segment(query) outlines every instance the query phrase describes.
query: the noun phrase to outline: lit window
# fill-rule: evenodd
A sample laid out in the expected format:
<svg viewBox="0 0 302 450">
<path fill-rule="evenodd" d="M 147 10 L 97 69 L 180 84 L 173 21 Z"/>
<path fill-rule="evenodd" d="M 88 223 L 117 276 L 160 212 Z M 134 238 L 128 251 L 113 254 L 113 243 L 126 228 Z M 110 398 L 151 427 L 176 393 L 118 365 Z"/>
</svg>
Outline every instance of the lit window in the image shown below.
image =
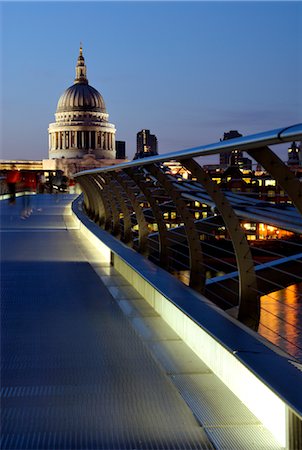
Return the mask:
<svg viewBox="0 0 302 450">
<path fill-rule="evenodd" d="M 272 232 L 276 230 L 276 227 L 270 226 L 268 224 L 267 229 L 268 231 Z"/>
<path fill-rule="evenodd" d="M 256 224 L 254 223 L 246 223 L 242 224 L 242 225 L 245 230 L 252 231 L 256 230 Z"/>
<path fill-rule="evenodd" d="M 265 186 L 276 186 L 276 181 L 274 180 L 265 180 Z"/>
</svg>

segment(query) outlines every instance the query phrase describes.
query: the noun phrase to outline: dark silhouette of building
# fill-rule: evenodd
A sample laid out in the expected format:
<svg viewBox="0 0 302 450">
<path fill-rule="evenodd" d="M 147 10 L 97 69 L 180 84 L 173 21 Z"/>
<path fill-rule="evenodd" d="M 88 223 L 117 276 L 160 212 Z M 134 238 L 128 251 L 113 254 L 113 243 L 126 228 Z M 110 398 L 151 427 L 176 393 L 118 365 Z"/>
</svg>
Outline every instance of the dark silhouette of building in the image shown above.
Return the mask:
<svg viewBox="0 0 302 450">
<path fill-rule="evenodd" d="M 117 141 L 115 142 L 116 152 L 116 159 L 126 159 L 126 145 L 125 141 Z"/>
<path fill-rule="evenodd" d="M 290 166 L 295 166 L 302 165 L 301 145 L 301 143 L 299 147 L 296 143 L 297 142 L 292 142 L 291 146 L 288 149 L 288 159 L 287 164 Z"/>
<path fill-rule="evenodd" d="M 220 165 L 224 168 L 230 166 L 238 166 L 243 169 L 248 170 L 252 170 L 252 160 L 243 156 L 243 152 L 236 149 L 230 152 L 224 152 L 220 153 Z M 243 136 L 236 130 L 231 130 L 228 132 L 224 133 L 224 137 L 219 141 L 223 141 Z"/>
<path fill-rule="evenodd" d="M 157 139 L 155 135 L 150 134 L 150 130 L 149 130 L 144 129 L 137 133 L 137 147 L 136 152 L 133 159 L 135 159 L 152 156 L 158 155 L 157 146 Z"/>
<path fill-rule="evenodd" d="M 235 150 L 234 150 L 230 153 L 231 152 L 226 152 L 220 153 L 220 165 L 224 167 L 228 167 L 230 164 L 233 165 L 238 165 L 236 164 L 237 160 L 243 156 L 241 151 Z M 238 137 L 242 137 L 242 135 L 236 130 L 231 130 L 228 132 L 224 133 L 224 138 L 219 141 L 223 141 L 236 138 Z"/>
</svg>

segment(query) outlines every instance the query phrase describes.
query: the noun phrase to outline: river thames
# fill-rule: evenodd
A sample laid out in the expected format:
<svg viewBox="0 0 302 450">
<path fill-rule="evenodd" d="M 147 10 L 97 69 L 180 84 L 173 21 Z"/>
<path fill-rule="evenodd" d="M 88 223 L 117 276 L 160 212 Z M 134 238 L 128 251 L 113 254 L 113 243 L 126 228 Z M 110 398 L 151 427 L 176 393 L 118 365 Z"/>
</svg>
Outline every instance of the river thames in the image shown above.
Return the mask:
<svg viewBox="0 0 302 450">
<path fill-rule="evenodd" d="M 260 325 L 258 331 L 260 335 L 264 337 L 297 360 L 302 364 L 302 283 L 299 283 L 261 297 L 261 312 Z"/>
</svg>

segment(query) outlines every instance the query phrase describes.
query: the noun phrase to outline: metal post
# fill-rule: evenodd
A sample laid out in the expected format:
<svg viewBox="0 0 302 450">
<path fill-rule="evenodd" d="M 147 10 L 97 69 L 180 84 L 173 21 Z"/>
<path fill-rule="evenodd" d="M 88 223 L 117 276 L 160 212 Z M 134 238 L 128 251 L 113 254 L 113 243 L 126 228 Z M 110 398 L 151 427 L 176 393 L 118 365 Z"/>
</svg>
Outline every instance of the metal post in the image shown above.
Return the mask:
<svg viewBox="0 0 302 450">
<path fill-rule="evenodd" d="M 248 150 L 247 153 L 259 163 L 260 163 L 262 167 L 270 173 L 284 190 L 292 201 L 295 206 L 302 216 L 302 184 L 299 180 L 295 175 L 270 148 L 266 146 L 266 147 L 257 148 L 257 149 Z"/>
<path fill-rule="evenodd" d="M 194 222 L 194 220 L 185 202 L 176 190 L 172 183 L 161 170 L 158 166 L 151 164 L 153 165 L 148 165 L 148 171 L 158 180 L 174 203 L 176 208 L 184 223 L 189 249 L 190 261 L 190 286 L 199 292 L 203 292 L 205 284 L 205 274 L 201 246 L 199 238 Z"/>
<path fill-rule="evenodd" d="M 247 241 L 238 219 L 230 204 L 221 191 L 216 183 L 212 181 L 210 177 L 195 160 L 190 159 L 180 161 L 202 185 L 213 200 L 224 221 L 226 227 L 231 239 L 236 257 L 239 276 L 239 302 L 238 319 L 253 329 L 257 330 L 260 318 L 260 301 L 257 292 L 257 286 L 255 270 L 250 248 Z"/>
<path fill-rule="evenodd" d="M 120 184 L 126 193 L 130 201 L 137 220 L 139 236 L 139 252 L 146 256 L 148 255 L 148 245 L 147 238 L 149 233 L 148 226 L 141 207 L 133 191 L 130 187 L 127 181 L 128 176 L 126 174 L 114 173 L 113 175 L 118 183 Z"/>
<path fill-rule="evenodd" d="M 140 172 L 136 171 L 133 169 L 129 169 L 125 171 L 132 179 L 138 186 L 145 196 L 147 201 L 151 207 L 153 215 L 156 221 L 158 227 L 159 237 L 159 246 L 160 266 L 167 268 L 168 266 L 169 256 L 170 250 L 168 234 L 167 228 L 165 223 L 163 219 L 162 212 L 156 200 L 153 195 L 152 189 L 147 184 L 145 176 Z"/>
</svg>

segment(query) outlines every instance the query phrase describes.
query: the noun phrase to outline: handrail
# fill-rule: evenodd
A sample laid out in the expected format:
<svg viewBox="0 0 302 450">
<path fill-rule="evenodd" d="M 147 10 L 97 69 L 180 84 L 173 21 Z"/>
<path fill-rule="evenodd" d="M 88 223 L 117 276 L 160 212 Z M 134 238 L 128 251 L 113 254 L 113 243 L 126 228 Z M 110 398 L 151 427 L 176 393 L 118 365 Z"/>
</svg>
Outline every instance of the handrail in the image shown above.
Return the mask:
<svg viewBox="0 0 302 450">
<path fill-rule="evenodd" d="M 104 172 L 114 171 L 118 169 L 124 169 L 132 167 L 137 167 L 151 164 L 164 162 L 175 159 L 178 160 L 216 154 L 222 152 L 229 152 L 235 148 L 240 151 L 244 151 L 270 145 L 278 144 L 295 140 L 302 140 L 302 123 L 298 124 L 260 133 L 222 141 L 216 143 L 190 148 L 150 157 L 139 159 L 133 161 L 105 167 L 106 168 L 86 170 L 75 174 L 74 177 L 79 177 L 83 175 Z"/>
<path fill-rule="evenodd" d="M 299 375 L 300 365 L 282 353 L 278 352 L 255 333 L 251 332 L 215 307 L 204 297 L 185 286 L 165 271 L 154 265 L 100 228 L 86 216 L 81 206 L 81 198 L 77 198 L 73 203 L 72 210 L 81 233 L 88 238 L 97 251 L 137 290 L 162 318 L 197 355 L 273 434 L 283 448 L 287 450 L 296 450 L 301 447 L 301 435 L 302 401 L 298 393 L 302 388 L 302 379 Z"/>
<path fill-rule="evenodd" d="M 222 141 L 212 144 L 196 147 L 100 168 L 79 172 L 75 176 L 81 185 L 85 194 L 84 207 L 88 216 L 115 235 L 120 234 L 122 241 L 133 230 L 133 247 L 153 261 L 154 257 L 160 261 L 160 265 L 168 270 L 173 270 L 174 262 L 170 264 L 172 253 L 179 243 L 164 239 L 167 232 L 162 211 L 158 207 L 162 202 L 163 196 L 170 201 L 174 209 L 174 214 L 184 226 L 184 237 L 188 249 L 189 271 L 189 285 L 198 291 L 209 295 L 205 281 L 205 269 L 210 267 L 202 240 L 206 229 L 196 229 L 196 222 L 187 199 L 183 195 L 184 183 L 174 183 L 174 177 L 168 176 L 161 163 L 172 160 L 177 161 L 191 174 L 215 206 L 215 213 L 220 215 L 233 248 L 239 275 L 238 293 L 232 292 L 222 298 L 231 314 L 235 314 L 238 319 L 251 328 L 257 330 L 260 317 L 260 304 L 253 255 L 240 221 L 238 211 L 232 206 L 225 193 L 204 169 L 193 158 L 222 152 L 245 151 L 261 165 L 279 184 L 302 216 L 302 185 L 294 174 L 268 146 L 293 140 L 302 140 L 302 123 L 243 137 Z M 155 225 L 159 233 L 159 258 L 148 242 L 148 236 Z M 123 196 L 129 200 L 127 207 L 128 226 L 124 220 L 125 204 L 123 213 L 121 206 Z M 145 216 L 146 208 L 151 211 L 152 221 Z M 220 285 L 210 290 L 214 296 L 214 289 L 220 289 Z M 158 195 L 157 189 L 161 186 L 162 193 Z M 121 186 L 116 191 L 116 181 Z M 103 181 L 100 186 L 100 177 Z"/>
</svg>

